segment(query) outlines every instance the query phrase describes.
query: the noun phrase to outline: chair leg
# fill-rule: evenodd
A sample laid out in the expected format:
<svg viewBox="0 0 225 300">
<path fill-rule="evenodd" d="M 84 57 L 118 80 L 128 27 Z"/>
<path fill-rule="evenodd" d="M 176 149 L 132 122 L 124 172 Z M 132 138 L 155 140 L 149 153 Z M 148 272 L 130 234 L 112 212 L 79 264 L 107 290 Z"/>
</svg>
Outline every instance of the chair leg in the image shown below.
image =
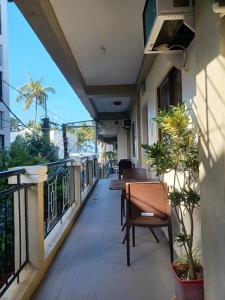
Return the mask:
<svg viewBox="0 0 225 300">
<path fill-rule="evenodd" d="M 125 244 L 127 236 L 127 233 L 126 235 L 125 233 L 124 238 L 122 242 L 122 244 Z M 125 225 L 126 225 L 126 224 L 125 223 Z"/>
<path fill-rule="evenodd" d="M 135 226 L 132 226 L 132 244 L 134 248 L 135 246 Z"/>
<path fill-rule="evenodd" d="M 170 257 L 172 263 L 173 261 L 173 242 L 172 229 L 172 225 L 170 224 L 169 223 L 168 228 L 169 243 L 170 253 Z"/>
<path fill-rule="evenodd" d="M 123 209 L 123 201 L 122 203 L 123 200 L 121 195 L 121 226 L 123 226 L 123 214 L 124 216 Z"/>
<path fill-rule="evenodd" d="M 125 231 L 124 230 L 126 226 L 126 221 L 122 227 L 121 231 Z"/>
<path fill-rule="evenodd" d="M 130 227 L 127 223 L 126 230 L 126 238 L 127 254 L 127 266 L 130 266 L 130 237 L 129 230 L 130 232 Z"/>
<path fill-rule="evenodd" d="M 125 199 L 123 197 L 122 201 L 123 213 L 123 217 L 125 217 Z"/>
<path fill-rule="evenodd" d="M 157 243 L 161 243 L 160 242 L 154 231 L 151 226 L 149 228 Z"/>
</svg>

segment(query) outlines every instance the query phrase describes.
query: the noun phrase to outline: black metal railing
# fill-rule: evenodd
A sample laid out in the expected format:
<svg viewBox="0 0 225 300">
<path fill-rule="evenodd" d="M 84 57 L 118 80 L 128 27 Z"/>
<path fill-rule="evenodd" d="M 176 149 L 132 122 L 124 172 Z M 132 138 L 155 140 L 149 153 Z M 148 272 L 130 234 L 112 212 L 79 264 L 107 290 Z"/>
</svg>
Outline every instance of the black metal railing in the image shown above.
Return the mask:
<svg viewBox="0 0 225 300">
<path fill-rule="evenodd" d="M 97 158 L 93 158 L 93 169 L 92 170 L 93 174 L 92 172 L 93 178 L 97 177 L 98 163 L 98 159 Z"/>
<path fill-rule="evenodd" d="M 85 188 L 89 185 L 90 181 L 89 183 L 89 159 L 88 157 L 84 157 L 83 159 L 82 157 L 81 164 L 81 192 L 83 192 Z"/>
<path fill-rule="evenodd" d="M 44 216 L 45 238 L 60 220 L 62 223 L 62 217 L 66 212 L 72 205 L 75 200 L 75 195 L 74 174 L 72 171 L 72 159 L 65 159 L 65 160 L 49 163 L 47 164 L 48 170 L 48 179 L 45 183 L 44 188 Z"/>
<path fill-rule="evenodd" d="M 27 212 L 27 185 L 21 184 L 20 180 L 20 176 L 25 173 L 25 168 L 12 171 L 6 171 L 0 172 L 0 298 L 15 280 L 19 283 L 20 273 L 28 261 L 28 245 Z M 11 175 L 16 177 L 16 183 L 12 185 L 8 185 L 8 179 Z"/>
<path fill-rule="evenodd" d="M 108 176 L 109 172 L 109 164 L 110 163 L 106 162 L 102 164 L 102 166 L 101 164 L 99 168 L 100 178 L 106 178 Z"/>
</svg>

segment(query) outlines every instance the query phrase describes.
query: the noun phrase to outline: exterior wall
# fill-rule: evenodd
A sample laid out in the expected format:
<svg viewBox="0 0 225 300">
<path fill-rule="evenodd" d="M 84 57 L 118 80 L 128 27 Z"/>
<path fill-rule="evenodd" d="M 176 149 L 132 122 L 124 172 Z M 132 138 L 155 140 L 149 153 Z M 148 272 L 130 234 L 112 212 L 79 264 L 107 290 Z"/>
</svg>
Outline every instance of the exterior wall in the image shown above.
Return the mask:
<svg viewBox="0 0 225 300">
<path fill-rule="evenodd" d="M 205 288 L 205 300 L 225 299 L 225 287 L 224 283 L 225 277 L 225 258 L 224 254 L 225 244 L 225 191 L 224 187 L 225 183 L 225 164 L 224 160 L 225 154 L 225 18 L 221 18 L 212 12 L 212 8 L 213 0 L 208 0 L 203 2 L 199 0 L 196 3 L 196 59 L 195 63 L 196 69 L 196 92 L 197 114 L 198 123 L 201 136 L 200 145 L 200 162 L 201 160 L 200 173 L 201 207 L 202 235 L 202 247 L 204 268 Z"/>
<path fill-rule="evenodd" d="M 225 112 L 225 18 L 221 18 L 212 12 L 212 0 L 200 1 L 202 0 L 196 0 L 196 34 L 195 38 L 188 49 L 188 69 L 182 71 L 182 99 L 191 110 L 190 114 L 194 128 L 200 131 L 200 162 L 201 160 L 200 172 L 201 211 L 196 212 L 195 220 L 196 222 L 196 246 L 202 246 L 205 286 L 205 300 L 224 299 L 225 292 L 224 279 L 225 259 L 224 255 L 225 243 L 225 191 L 224 187 L 225 183 Z M 157 114 L 157 88 L 170 69 L 172 65 L 162 57 L 164 55 L 158 55 L 146 80 L 146 91 L 144 95 L 140 95 L 141 101 L 141 109 L 147 102 L 148 108 L 148 143 L 151 144 L 157 140 L 157 132 L 156 127 L 152 119 Z M 169 183 L 169 176 L 167 179 Z"/>
<path fill-rule="evenodd" d="M 0 51 L 0 72 L 2 72 L 2 79 L 7 82 L 8 82 L 8 59 L 7 38 L 7 0 L 0 0 L 0 4 L 1 10 L 0 9 L 1 17 L 1 26 L 0 43 L 0 47 L 2 47 L 2 54 Z M 0 130 L 0 135 L 4 135 L 4 145 L 5 147 L 9 147 L 10 143 L 10 115 L 8 111 L 1 101 L 0 102 L 0 109 L 3 113 L 3 128 L 4 129 Z M 9 105 L 9 94 L 8 87 L 6 84 L 2 83 L 2 97 L 4 102 L 8 105 Z"/>
<path fill-rule="evenodd" d="M 118 162 L 120 159 L 124 159 L 128 158 L 127 143 L 127 135 L 128 129 L 126 129 L 122 128 L 121 123 L 118 128 L 117 139 L 117 156 Z"/>
<path fill-rule="evenodd" d="M 140 147 L 141 143 L 141 139 L 140 116 L 140 99 L 141 98 L 137 97 L 132 110 L 131 117 L 131 123 L 135 124 L 134 125 L 135 146 L 135 154 L 134 156 L 133 148 L 133 144 L 132 129 L 130 129 L 129 139 L 130 141 L 130 147 L 129 152 L 130 150 L 130 155 L 132 162 L 136 165 L 134 166 L 139 167 L 141 163 L 141 151 L 142 151 Z"/>
</svg>

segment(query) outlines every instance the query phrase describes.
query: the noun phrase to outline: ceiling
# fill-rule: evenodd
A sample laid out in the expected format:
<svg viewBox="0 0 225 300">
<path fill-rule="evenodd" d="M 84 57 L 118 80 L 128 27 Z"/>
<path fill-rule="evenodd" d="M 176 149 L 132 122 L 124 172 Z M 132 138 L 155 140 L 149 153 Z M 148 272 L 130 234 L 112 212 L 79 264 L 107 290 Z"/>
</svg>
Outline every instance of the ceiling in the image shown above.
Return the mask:
<svg viewBox="0 0 225 300">
<path fill-rule="evenodd" d="M 154 60 L 154 56 L 144 55 L 142 16 L 145 0 L 31 0 L 27 1 L 21 0 L 14 1 L 44 46 L 92 117 L 97 121 L 106 120 L 119 120 L 129 118 L 137 92 L 145 79 Z M 112 105 L 112 101 L 121 101 L 121 105 L 117 106 Z"/>
<path fill-rule="evenodd" d="M 142 16 L 145 0 L 68 0 L 64 1 L 60 0 L 50 0 L 51 3 L 60 25 L 78 64 L 86 85 L 106 85 L 129 84 L 135 83 L 143 56 L 144 50 Z"/>
<path fill-rule="evenodd" d="M 96 111 L 101 112 L 99 113 L 108 112 L 125 112 L 129 110 L 129 106 L 131 105 L 131 101 L 130 97 L 122 97 L 118 98 L 105 98 L 107 99 L 101 98 L 96 98 L 92 99 L 94 107 L 95 107 Z M 116 105 L 114 104 L 118 102 L 122 104 L 119 105 Z"/>
</svg>

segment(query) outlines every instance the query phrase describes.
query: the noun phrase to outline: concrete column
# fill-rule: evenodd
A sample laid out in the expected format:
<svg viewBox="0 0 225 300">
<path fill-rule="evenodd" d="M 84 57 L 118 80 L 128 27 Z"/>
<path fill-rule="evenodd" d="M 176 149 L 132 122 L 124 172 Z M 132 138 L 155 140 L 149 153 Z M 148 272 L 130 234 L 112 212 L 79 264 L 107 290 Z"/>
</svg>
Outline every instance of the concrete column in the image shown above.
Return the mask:
<svg viewBox="0 0 225 300">
<path fill-rule="evenodd" d="M 224 279 L 225 261 L 224 251 L 225 247 L 225 186 L 225 100 L 225 18 L 221 18 L 212 11 L 213 0 L 202 1 L 198 0 L 196 3 L 196 38 L 195 42 L 196 46 L 196 60 L 195 64 L 196 72 L 196 87 L 197 119 L 201 135 L 200 142 L 200 184 L 201 206 L 202 238 L 202 247 L 204 272 L 205 292 L 205 300 L 224 299 L 225 291 Z"/>
<path fill-rule="evenodd" d="M 88 163 L 89 177 L 89 184 L 92 185 L 93 185 L 93 160 L 89 160 Z"/>
<path fill-rule="evenodd" d="M 29 184 L 27 188 L 27 214 L 28 246 L 29 262 L 33 268 L 37 269 L 41 269 L 43 265 L 44 261 L 44 195 L 43 184 L 47 179 L 47 166 L 30 166 L 28 167 L 24 167 L 26 171 L 25 175 L 20 175 L 21 184 Z M 17 203 L 15 207 L 15 216 L 17 216 L 15 220 L 16 237 L 18 233 L 17 223 L 18 224 L 18 193 L 15 193 L 14 202 Z M 13 176 L 9 178 L 9 184 L 17 184 L 17 176 Z M 20 192 L 21 199 L 24 199 L 24 191 Z M 18 242 L 16 239 L 16 247 L 18 247 Z M 22 204 L 21 208 L 23 211 L 24 204 Z M 24 235 L 21 239 L 24 240 Z M 25 234 L 23 229 L 22 233 Z M 18 169 L 17 167 L 12 169 Z M 18 261 L 15 262 L 18 264 Z M 24 249 L 21 250 L 24 251 Z"/>
<path fill-rule="evenodd" d="M 141 165 L 142 159 L 141 142 L 141 122 L 140 101 L 140 97 L 138 94 L 136 97 L 137 108 L 136 117 L 136 143 L 137 149 L 136 153 L 137 159 L 137 167 L 140 167 Z"/>
<path fill-rule="evenodd" d="M 81 170 L 80 163 L 78 166 L 78 164 L 73 166 L 74 177 L 75 191 L 75 200 L 76 204 L 80 205 L 81 203 L 81 181 L 80 174 Z"/>
</svg>

